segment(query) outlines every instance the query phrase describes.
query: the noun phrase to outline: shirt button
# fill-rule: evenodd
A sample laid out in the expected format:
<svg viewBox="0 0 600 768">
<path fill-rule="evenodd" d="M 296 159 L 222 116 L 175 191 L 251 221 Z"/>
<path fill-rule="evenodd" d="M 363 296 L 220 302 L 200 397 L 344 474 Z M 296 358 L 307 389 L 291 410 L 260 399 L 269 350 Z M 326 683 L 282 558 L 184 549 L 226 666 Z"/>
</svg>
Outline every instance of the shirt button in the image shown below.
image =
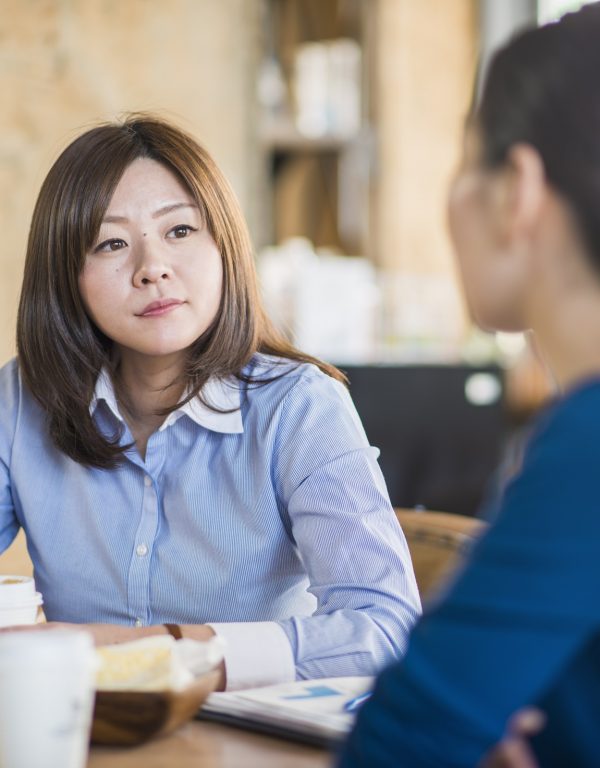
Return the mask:
<svg viewBox="0 0 600 768">
<path fill-rule="evenodd" d="M 148 487 L 152 485 L 152 480 L 150 476 L 146 475 L 144 478 L 144 484 L 147 488 Z"/>
<path fill-rule="evenodd" d="M 148 552 L 148 548 L 146 544 L 144 543 L 140 543 L 136 548 L 136 554 L 140 557 L 144 557 Z"/>
<path fill-rule="evenodd" d="M 136 618 L 135 622 L 135 626 L 138 627 L 139 627 L 143 626 L 143 622 L 141 618 Z"/>
</svg>

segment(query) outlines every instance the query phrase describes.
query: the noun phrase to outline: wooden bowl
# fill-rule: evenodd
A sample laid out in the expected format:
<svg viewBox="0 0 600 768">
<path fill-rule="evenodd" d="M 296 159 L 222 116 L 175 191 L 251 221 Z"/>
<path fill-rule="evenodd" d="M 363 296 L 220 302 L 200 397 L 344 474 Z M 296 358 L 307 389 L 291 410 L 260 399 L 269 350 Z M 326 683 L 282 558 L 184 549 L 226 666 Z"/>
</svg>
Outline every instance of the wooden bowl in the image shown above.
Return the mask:
<svg viewBox="0 0 600 768">
<path fill-rule="evenodd" d="M 157 735 L 172 731 L 194 716 L 208 695 L 215 690 L 220 674 L 217 669 L 201 676 L 191 685 L 180 691 L 143 692 L 139 691 L 97 691 L 91 735 L 91 741 L 95 744 L 133 746 L 143 742 Z"/>
</svg>

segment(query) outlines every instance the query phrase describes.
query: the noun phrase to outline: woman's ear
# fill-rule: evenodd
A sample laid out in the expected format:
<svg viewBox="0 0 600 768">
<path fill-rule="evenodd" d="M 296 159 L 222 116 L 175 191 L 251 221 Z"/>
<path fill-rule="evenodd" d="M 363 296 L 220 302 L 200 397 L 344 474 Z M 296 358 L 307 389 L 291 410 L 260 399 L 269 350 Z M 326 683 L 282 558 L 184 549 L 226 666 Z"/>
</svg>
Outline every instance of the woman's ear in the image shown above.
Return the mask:
<svg viewBox="0 0 600 768">
<path fill-rule="evenodd" d="M 505 233 L 508 239 L 512 240 L 526 238 L 535 231 L 542 215 L 548 190 L 543 162 L 539 152 L 529 144 L 521 143 L 513 146 L 508 153 L 505 172 L 503 176 L 503 218 L 506 229 Z"/>
</svg>

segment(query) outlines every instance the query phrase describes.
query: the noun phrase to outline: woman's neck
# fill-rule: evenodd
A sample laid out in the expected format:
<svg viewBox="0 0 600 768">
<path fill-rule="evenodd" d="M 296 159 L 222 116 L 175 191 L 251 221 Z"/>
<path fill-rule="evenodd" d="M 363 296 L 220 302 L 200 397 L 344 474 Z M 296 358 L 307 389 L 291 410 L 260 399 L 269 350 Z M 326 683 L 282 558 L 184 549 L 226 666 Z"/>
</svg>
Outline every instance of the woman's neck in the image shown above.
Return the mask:
<svg viewBox="0 0 600 768">
<path fill-rule="evenodd" d="M 134 361 L 124 356 L 118 365 L 114 382 L 116 396 L 122 413 L 131 431 L 140 455 L 144 458 L 149 437 L 159 428 L 165 417 L 160 412 L 175 405 L 180 399 L 184 386 L 181 380 L 182 367 L 180 359 L 174 360 L 154 360 Z"/>
<path fill-rule="evenodd" d="M 552 372 L 561 390 L 567 391 L 581 381 L 594 376 L 600 376 L 600 282 L 595 275 L 590 275 L 585 282 L 564 285 L 550 296 L 542 297 L 532 311 L 531 322 L 541 353 Z"/>
</svg>

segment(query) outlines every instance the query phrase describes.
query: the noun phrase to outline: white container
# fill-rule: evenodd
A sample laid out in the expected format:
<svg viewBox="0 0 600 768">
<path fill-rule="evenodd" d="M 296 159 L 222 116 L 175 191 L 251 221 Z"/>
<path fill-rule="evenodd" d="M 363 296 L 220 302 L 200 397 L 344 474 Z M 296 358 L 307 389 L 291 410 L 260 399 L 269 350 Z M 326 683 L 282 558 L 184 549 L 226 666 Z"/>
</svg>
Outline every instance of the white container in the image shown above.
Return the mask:
<svg viewBox="0 0 600 768">
<path fill-rule="evenodd" d="M 17 631 L 0 635 L 0 768 L 84 768 L 87 762 L 94 699 L 97 659 L 91 635 L 84 630 L 53 630 Z"/>
<path fill-rule="evenodd" d="M 36 593 L 35 586 L 33 578 L 24 576 L 14 575 L 0 575 L 0 607 L 7 605 L 12 605 L 33 598 Z"/>
<path fill-rule="evenodd" d="M 43 602 L 42 595 L 35 591 L 34 579 L 28 577 L 13 575 L 1 575 L 0 580 L 0 627 L 24 625 L 36 623 L 39 609 Z"/>
<path fill-rule="evenodd" d="M 358 135 L 361 125 L 361 96 L 362 58 L 360 45 L 354 40 L 341 38 L 329 41 L 302 43 L 295 51 L 293 70 L 293 88 L 295 100 L 295 118 L 298 131 L 308 137 L 334 136 L 348 138 Z"/>
<path fill-rule="evenodd" d="M 44 603 L 40 593 L 36 592 L 33 597 L 18 603 L 16 602 L 12 605 L 0 605 L 0 627 L 27 625 L 36 623 L 40 606 Z"/>
</svg>

